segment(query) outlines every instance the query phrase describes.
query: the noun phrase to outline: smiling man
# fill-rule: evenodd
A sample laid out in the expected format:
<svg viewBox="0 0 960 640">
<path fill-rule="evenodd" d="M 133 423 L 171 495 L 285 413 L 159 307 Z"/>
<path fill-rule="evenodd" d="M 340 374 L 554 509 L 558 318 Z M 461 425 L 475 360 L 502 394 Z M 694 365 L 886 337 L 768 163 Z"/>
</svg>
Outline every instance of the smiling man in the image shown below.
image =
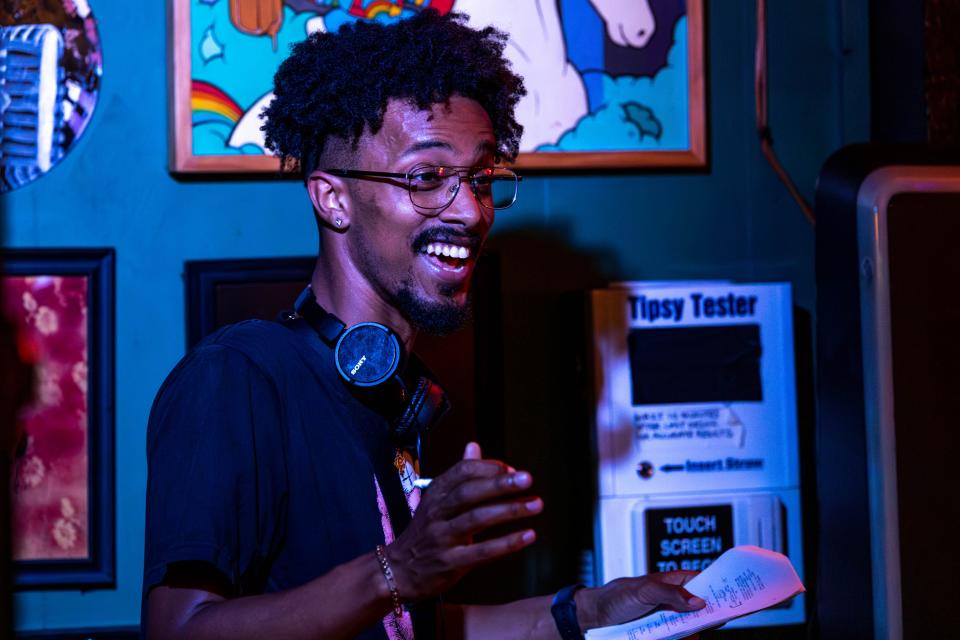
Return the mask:
<svg viewBox="0 0 960 640">
<path fill-rule="evenodd" d="M 320 220 L 334 233 L 325 234 L 313 283 L 315 295 L 328 308 L 341 310 L 347 325 L 375 318 L 398 330 L 407 343 L 416 328 L 443 334 L 460 327 L 467 318 L 470 280 L 479 252 L 493 222 L 494 208 L 512 204 L 519 178 L 510 170 L 493 166 L 499 157 L 493 125 L 484 108 L 476 100 L 452 94 L 447 101 L 422 107 L 396 98 L 386 103 L 379 131 L 349 153 L 353 141 L 335 140 L 328 142 L 336 151 L 307 177 L 307 189 Z M 325 167 L 349 157 L 352 165 L 367 169 Z"/>
<path fill-rule="evenodd" d="M 442 603 L 438 598 L 472 568 L 531 545 L 536 534 L 521 523 L 544 508 L 541 499 L 524 494 L 532 485 L 530 474 L 482 457 L 478 445 L 470 443 L 462 460 L 423 491 L 415 473 L 419 436 L 445 413 L 445 400 L 437 382 L 413 355 L 405 356 L 419 330 L 446 334 L 468 317 L 471 275 L 497 211 L 515 201 L 520 178 L 498 162 L 515 158 L 522 129 L 512 115 L 524 87 L 503 58 L 504 34 L 465 27 L 463 16 L 426 12 L 391 26 L 358 23 L 333 34 L 316 34 L 295 47 L 276 75 L 276 98 L 266 112 L 267 143 L 288 166 L 300 169 L 320 230 L 320 251 L 312 281 L 291 312 L 278 322 L 247 321 L 218 331 L 185 357 L 160 388 L 150 418 L 143 628 L 150 637 L 219 638 L 432 638 L 439 632 L 450 638 L 581 638 L 584 629 L 627 621 L 661 606 L 683 611 L 704 606 L 681 587 L 692 575 L 683 571 L 615 581 L 596 590 L 569 586 L 555 595 L 484 607 Z M 493 526 L 515 523 L 513 531 L 479 541 L 473 537 Z"/>
</svg>

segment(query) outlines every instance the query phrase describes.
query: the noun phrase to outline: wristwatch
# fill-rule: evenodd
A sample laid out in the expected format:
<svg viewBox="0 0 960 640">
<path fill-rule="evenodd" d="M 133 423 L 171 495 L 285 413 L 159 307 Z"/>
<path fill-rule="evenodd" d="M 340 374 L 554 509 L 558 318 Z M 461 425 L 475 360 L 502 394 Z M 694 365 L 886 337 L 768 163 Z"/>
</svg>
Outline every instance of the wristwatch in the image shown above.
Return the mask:
<svg viewBox="0 0 960 640">
<path fill-rule="evenodd" d="M 584 588 L 584 584 L 575 584 L 563 588 L 554 596 L 551 606 L 551 612 L 562 640 L 584 640 L 577 617 L 574 595 L 577 590 Z"/>
</svg>

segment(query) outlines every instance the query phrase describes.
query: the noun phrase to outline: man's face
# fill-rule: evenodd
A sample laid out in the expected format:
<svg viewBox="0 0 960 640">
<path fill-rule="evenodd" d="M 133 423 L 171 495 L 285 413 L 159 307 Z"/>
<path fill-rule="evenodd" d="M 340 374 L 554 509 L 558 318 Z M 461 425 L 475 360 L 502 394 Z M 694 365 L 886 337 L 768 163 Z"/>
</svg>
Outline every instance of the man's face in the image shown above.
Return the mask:
<svg viewBox="0 0 960 640">
<path fill-rule="evenodd" d="M 351 180 L 348 187 L 352 202 L 353 216 L 346 237 L 350 259 L 362 277 L 381 300 L 398 311 L 415 326 L 434 333 L 445 333 L 460 327 L 468 315 L 469 285 L 479 252 L 493 221 L 493 212 L 478 203 L 468 183 L 464 181 L 451 205 L 439 211 L 419 209 L 411 202 L 410 194 L 401 181 Z M 475 167 L 493 164 L 495 155 L 493 128 L 488 115 L 476 101 L 454 95 L 448 105 L 438 104 L 424 112 L 406 102 L 392 100 L 388 105 L 381 130 L 375 135 L 365 134 L 359 142 L 356 169 L 404 173 L 423 165 Z"/>
</svg>

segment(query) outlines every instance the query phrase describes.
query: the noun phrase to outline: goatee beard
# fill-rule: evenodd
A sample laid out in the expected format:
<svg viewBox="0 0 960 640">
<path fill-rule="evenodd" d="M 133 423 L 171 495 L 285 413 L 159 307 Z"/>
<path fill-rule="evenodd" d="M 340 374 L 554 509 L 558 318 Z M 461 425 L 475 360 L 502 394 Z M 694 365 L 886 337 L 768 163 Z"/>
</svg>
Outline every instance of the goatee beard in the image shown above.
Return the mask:
<svg viewBox="0 0 960 640">
<path fill-rule="evenodd" d="M 446 301 L 427 301 L 415 295 L 411 287 L 404 285 L 396 295 L 395 303 L 396 307 L 415 327 L 432 335 L 443 336 L 462 328 L 470 318 L 472 314 L 472 295 L 469 295 L 467 301 L 463 305 L 458 304 L 451 298 Z"/>
</svg>

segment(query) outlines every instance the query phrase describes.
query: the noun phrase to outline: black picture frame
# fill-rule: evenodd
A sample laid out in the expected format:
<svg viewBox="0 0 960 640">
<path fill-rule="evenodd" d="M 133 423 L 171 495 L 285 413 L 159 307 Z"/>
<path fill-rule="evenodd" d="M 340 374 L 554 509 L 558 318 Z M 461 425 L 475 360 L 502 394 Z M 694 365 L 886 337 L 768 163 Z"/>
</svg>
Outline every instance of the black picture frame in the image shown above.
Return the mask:
<svg viewBox="0 0 960 640">
<path fill-rule="evenodd" d="M 431 436 L 423 471 L 428 474 L 438 473 L 453 464 L 461 457 L 464 444 L 471 439 L 480 439 L 494 456 L 502 456 L 504 448 L 503 420 L 501 288 L 500 258 L 497 252 L 484 251 L 479 258 L 473 278 L 474 312 L 472 320 L 461 330 L 442 338 L 420 333 L 414 348 L 442 382 L 454 407 L 448 421 L 457 422 L 458 430 L 441 430 Z M 310 281 L 315 267 L 316 257 L 297 257 L 186 261 L 184 271 L 186 298 L 187 349 L 192 348 L 205 337 L 225 325 L 250 318 L 273 320 L 284 310 L 292 308 L 296 298 Z"/>
<path fill-rule="evenodd" d="M 43 559 L 17 560 L 13 562 L 14 590 L 32 590 L 78 588 L 109 588 L 115 585 L 115 407 L 115 252 L 113 248 L 84 248 L 80 249 L 8 249 L 0 253 L 0 276 L 83 276 L 87 278 L 87 358 L 88 366 L 87 389 L 87 483 L 88 555 L 81 559 Z"/>
<path fill-rule="evenodd" d="M 186 336 L 188 349 L 220 327 L 249 318 L 274 319 L 281 310 L 292 308 L 297 296 L 310 281 L 317 257 L 284 257 L 219 260 L 185 261 L 186 317 Z"/>
</svg>

